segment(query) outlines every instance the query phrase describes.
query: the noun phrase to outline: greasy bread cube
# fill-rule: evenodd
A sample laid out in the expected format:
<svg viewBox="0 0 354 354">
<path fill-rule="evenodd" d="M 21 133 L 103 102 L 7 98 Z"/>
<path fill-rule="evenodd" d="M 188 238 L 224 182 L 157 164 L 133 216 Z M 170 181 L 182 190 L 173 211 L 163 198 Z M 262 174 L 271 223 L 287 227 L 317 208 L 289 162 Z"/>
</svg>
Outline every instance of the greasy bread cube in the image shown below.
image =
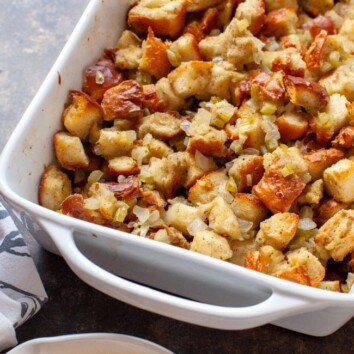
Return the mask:
<svg viewBox="0 0 354 354">
<path fill-rule="evenodd" d="M 190 250 L 199 253 L 213 257 L 219 259 L 226 260 L 232 257 L 232 251 L 228 242 L 226 238 L 223 237 L 212 231 L 206 230 L 197 232 L 192 241 L 190 245 Z"/>
<path fill-rule="evenodd" d="M 108 163 L 108 167 L 111 173 L 115 175 L 127 175 L 125 176 L 139 174 L 140 170 L 137 163 L 133 158 L 126 156 L 120 156 L 122 157 L 117 157 L 109 160 Z"/>
<path fill-rule="evenodd" d="M 264 173 L 263 160 L 263 156 L 247 155 L 242 155 L 233 160 L 233 164 L 229 171 L 229 175 L 233 178 L 236 183 L 239 192 L 244 192 L 251 191 L 252 187 L 258 183 L 261 179 Z"/>
<path fill-rule="evenodd" d="M 182 133 L 181 124 L 183 120 L 180 118 L 179 114 L 173 114 L 166 112 L 157 112 L 150 115 L 148 115 L 140 119 L 138 125 L 138 134 L 139 138 L 144 138 L 145 135 L 149 133 L 156 139 L 167 140 L 176 137 Z"/>
<path fill-rule="evenodd" d="M 319 204 L 315 209 L 314 212 L 315 210 L 316 221 L 317 225 L 321 226 L 338 212 L 343 209 L 344 209 L 348 208 L 349 204 L 350 203 L 346 203 L 340 202 L 338 201 L 333 198 L 323 198 Z"/>
<path fill-rule="evenodd" d="M 279 213 L 275 214 L 269 218 L 260 223 L 260 229 L 256 237 L 256 243 L 262 246 L 265 245 L 270 245 L 276 249 L 281 250 L 285 248 L 290 242 L 295 235 L 297 230 L 297 226 L 299 221 L 299 216 L 294 213 Z"/>
<path fill-rule="evenodd" d="M 282 115 L 276 119 L 276 124 L 277 126 L 283 142 L 287 142 L 296 140 L 300 139 L 304 137 L 308 129 L 309 124 L 307 116 L 303 112 L 286 112 Z"/>
<path fill-rule="evenodd" d="M 54 210 L 59 210 L 60 205 L 65 198 L 72 194 L 71 182 L 68 176 L 57 167 L 52 164 L 45 168 L 45 170 L 41 178 L 38 197 L 39 199 L 39 204 L 49 209 Z"/>
<path fill-rule="evenodd" d="M 284 212 L 288 211 L 295 200 L 301 193 L 306 186 L 298 175 L 294 174 L 284 177 L 278 170 L 267 170 L 265 173 L 259 183 L 253 187 L 253 191 L 268 209 L 273 213 Z"/>
<path fill-rule="evenodd" d="M 140 62 L 139 69 L 148 73 L 153 76 L 157 79 L 159 79 L 167 75 L 171 69 L 171 66 L 167 54 L 167 46 L 160 38 L 156 38 L 150 26 L 148 30 L 148 35 L 144 45 L 142 58 Z"/>
<path fill-rule="evenodd" d="M 337 148 L 349 148 L 353 146 L 354 144 L 354 126 L 348 126 L 344 128 L 343 128 L 332 142 L 332 146 L 336 147 Z"/>
<path fill-rule="evenodd" d="M 138 32 L 147 32 L 150 26 L 156 35 L 167 35 L 171 37 L 176 37 L 182 30 L 184 26 L 187 6 L 187 0 L 140 0 L 137 5 L 130 9 L 128 16 L 128 25 L 134 28 Z"/>
<path fill-rule="evenodd" d="M 313 81 L 289 75 L 285 75 L 283 80 L 288 95 L 291 102 L 295 105 L 304 107 L 310 113 L 314 112 L 315 113 L 323 111 L 326 107 L 328 102 L 328 95 L 326 89 L 320 85 Z"/>
<path fill-rule="evenodd" d="M 342 202 L 350 203 L 354 202 L 354 190 L 353 186 L 354 174 L 354 161 L 347 159 L 342 159 L 330 167 L 325 170 L 323 174 L 324 184 L 326 190 L 329 195 Z"/>
<path fill-rule="evenodd" d="M 79 137 L 82 141 L 88 137 L 91 128 L 94 123 L 102 120 L 103 113 L 100 105 L 95 102 L 91 97 L 80 91 L 71 91 L 70 96 L 73 102 L 63 111 L 63 123 L 66 129 L 73 135 Z"/>
<path fill-rule="evenodd" d="M 344 153 L 340 150 L 332 148 L 326 149 L 314 150 L 309 152 L 305 152 L 303 156 L 308 166 L 308 171 L 312 178 L 312 182 L 322 177 L 323 172 L 329 167 L 344 157 Z"/>
<path fill-rule="evenodd" d="M 249 221 L 253 223 L 252 229 L 258 229 L 260 222 L 264 220 L 268 214 L 268 210 L 256 195 L 249 193 L 235 193 L 233 202 L 230 205 L 234 213 L 238 218 Z"/>
<path fill-rule="evenodd" d="M 69 133 L 63 131 L 59 131 L 54 136 L 54 147 L 56 156 L 59 162 L 63 168 L 70 170 L 75 170 L 76 168 L 87 167 L 89 164 L 89 159 L 85 152 L 84 147 L 81 141 L 78 137 L 70 135 Z"/>
<path fill-rule="evenodd" d="M 339 261 L 343 260 L 345 256 L 354 250 L 354 210 L 341 210 L 332 217 L 322 226 L 320 228 L 318 233 L 315 238 L 316 243 L 323 245 L 328 252 L 335 261 Z"/>
</svg>

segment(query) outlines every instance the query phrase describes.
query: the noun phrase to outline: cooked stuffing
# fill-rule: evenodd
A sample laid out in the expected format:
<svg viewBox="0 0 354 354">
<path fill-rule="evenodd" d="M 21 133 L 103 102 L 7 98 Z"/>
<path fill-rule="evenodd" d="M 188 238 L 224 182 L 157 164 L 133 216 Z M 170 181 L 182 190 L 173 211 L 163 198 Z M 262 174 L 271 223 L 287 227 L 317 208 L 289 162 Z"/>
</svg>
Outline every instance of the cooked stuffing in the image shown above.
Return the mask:
<svg viewBox="0 0 354 354">
<path fill-rule="evenodd" d="M 353 1 L 310 0 L 135 0 L 128 11 L 126 29 L 121 34 L 115 48 L 108 49 L 83 71 L 82 87 L 71 90 L 62 115 L 62 128 L 52 137 L 56 161 L 45 167 L 39 184 L 38 201 L 42 206 L 65 215 L 216 258 L 286 280 L 330 291 L 348 292 L 354 282 L 354 214 L 354 5 Z"/>
</svg>

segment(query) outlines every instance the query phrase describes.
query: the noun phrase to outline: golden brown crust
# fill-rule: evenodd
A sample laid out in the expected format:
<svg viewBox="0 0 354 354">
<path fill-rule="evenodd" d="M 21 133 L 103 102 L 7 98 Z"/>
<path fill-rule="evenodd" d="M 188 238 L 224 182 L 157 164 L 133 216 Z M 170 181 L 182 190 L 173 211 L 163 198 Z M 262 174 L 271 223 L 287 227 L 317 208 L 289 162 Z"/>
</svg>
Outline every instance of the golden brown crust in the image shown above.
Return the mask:
<svg viewBox="0 0 354 354">
<path fill-rule="evenodd" d="M 350 126 L 343 128 L 332 142 L 332 146 L 336 148 L 345 148 L 347 149 L 353 146 L 354 140 L 354 126 Z"/>
<path fill-rule="evenodd" d="M 281 116 L 276 119 L 276 124 L 279 130 L 281 136 L 281 140 L 285 142 L 293 141 L 302 139 L 306 134 L 309 126 L 308 119 L 307 115 L 301 112 L 291 112 L 289 113 L 285 113 Z"/>
<path fill-rule="evenodd" d="M 268 12 L 264 20 L 264 25 L 262 29 L 262 34 L 266 36 L 270 36 L 281 37 L 293 33 L 295 33 L 296 29 L 297 20 L 298 20 L 295 9 L 291 7 L 287 7 Z"/>
</svg>

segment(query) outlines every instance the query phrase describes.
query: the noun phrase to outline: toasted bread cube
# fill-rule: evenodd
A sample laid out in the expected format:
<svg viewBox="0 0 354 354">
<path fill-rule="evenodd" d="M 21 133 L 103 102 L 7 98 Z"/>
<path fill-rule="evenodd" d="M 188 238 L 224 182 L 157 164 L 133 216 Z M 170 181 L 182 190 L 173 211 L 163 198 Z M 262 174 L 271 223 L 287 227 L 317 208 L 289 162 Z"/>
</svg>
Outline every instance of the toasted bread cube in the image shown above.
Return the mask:
<svg viewBox="0 0 354 354">
<path fill-rule="evenodd" d="M 143 54 L 140 62 L 139 69 L 148 73 L 153 76 L 157 79 L 159 79 L 167 75 L 171 69 L 171 66 L 167 54 L 167 45 L 160 39 L 155 37 L 154 33 L 150 27 L 149 27 L 147 39 L 146 39 L 143 50 Z"/>
<path fill-rule="evenodd" d="M 196 61 L 200 61 L 202 58 L 196 37 L 189 33 L 185 33 L 170 45 L 169 49 L 176 55 L 180 62 Z"/>
<path fill-rule="evenodd" d="M 124 30 L 118 42 L 117 46 L 117 50 L 115 53 L 115 64 L 117 68 L 124 70 L 131 70 L 136 69 L 139 67 L 142 56 L 143 55 L 142 42 L 138 36 L 133 32 L 128 30 Z"/>
<path fill-rule="evenodd" d="M 217 5 L 221 3 L 224 0 L 187 0 L 187 12 L 197 12 Z"/>
<path fill-rule="evenodd" d="M 191 137 L 188 142 L 187 151 L 192 154 L 198 151 L 206 156 L 217 157 L 221 157 L 225 156 L 226 149 L 225 145 L 227 138 L 225 131 L 221 130 L 218 130 L 214 128 L 210 127 L 209 131 L 205 135 L 201 135 L 197 134 L 197 135 Z"/>
<path fill-rule="evenodd" d="M 298 1 L 296 0 L 264 0 L 266 7 L 267 12 L 274 10 L 281 9 L 281 8 L 290 7 L 296 10 L 298 9 Z"/>
<path fill-rule="evenodd" d="M 89 164 L 89 160 L 83 145 L 81 141 L 78 137 L 70 135 L 69 133 L 61 131 L 62 132 L 57 132 L 54 136 L 54 143 L 55 153 L 58 160 L 62 167 L 69 170 L 75 170 L 76 168 L 87 167 Z"/>
<path fill-rule="evenodd" d="M 126 131 L 117 131 L 106 129 L 101 129 L 98 140 L 94 147 L 94 152 L 98 155 L 100 155 L 107 159 L 109 159 L 126 155 L 129 155 L 132 150 L 134 146 L 134 141 L 137 139 L 136 132 L 132 130 Z"/>
<path fill-rule="evenodd" d="M 198 207 L 187 205 L 183 203 L 175 203 L 170 205 L 165 215 L 164 214 L 164 219 L 167 225 L 172 226 L 181 232 L 185 235 L 189 235 L 188 228 L 191 223 L 196 219 L 200 219 L 205 222 L 210 211 L 211 205 L 202 205 Z"/>
<path fill-rule="evenodd" d="M 170 139 L 179 135 L 183 132 L 180 126 L 183 120 L 179 117 L 175 115 L 168 113 L 157 112 L 150 115 L 144 117 L 139 121 L 138 130 L 138 134 L 139 138 L 143 138 L 146 134 L 150 133 L 154 137 L 158 139 L 165 140 Z"/>
<path fill-rule="evenodd" d="M 283 99 L 285 95 L 285 91 L 284 86 L 282 82 L 282 73 L 274 73 L 268 74 L 261 72 L 255 76 L 251 81 L 249 90 L 253 84 L 257 85 L 259 92 L 260 100 L 277 102 Z"/>
<path fill-rule="evenodd" d="M 307 271 L 305 267 L 301 265 L 297 265 L 299 266 L 288 267 L 281 270 L 276 273 L 275 275 L 279 278 L 297 283 L 304 285 L 310 286 L 311 285 L 311 281 Z"/>
<path fill-rule="evenodd" d="M 178 111 L 184 108 L 188 108 L 188 104 L 184 98 L 178 95 L 177 94 L 174 90 L 173 86 L 171 82 L 168 78 L 161 78 L 156 84 L 156 90 L 164 105 L 164 106 L 168 107 L 172 110 Z"/>
<path fill-rule="evenodd" d="M 321 281 L 317 287 L 317 288 L 325 290 L 337 292 L 341 292 L 341 285 L 339 280 L 335 280 L 333 281 Z"/>
<path fill-rule="evenodd" d="M 248 251 L 251 251 L 256 249 L 255 241 L 254 238 L 250 238 L 252 239 L 242 240 L 230 240 L 229 243 L 231 248 L 233 252 L 232 258 L 228 260 L 231 263 L 236 264 L 242 266 L 244 266 L 245 260 L 247 256 Z"/>
<path fill-rule="evenodd" d="M 353 19 L 347 18 L 346 18 L 343 23 L 339 32 L 339 34 L 340 34 L 347 37 L 352 41 L 354 40 L 354 34 L 353 36 L 354 27 L 354 23 Z"/>
<path fill-rule="evenodd" d="M 310 285 L 316 288 L 323 279 L 325 275 L 325 269 L 321 263 L 316 256 L 315 256 L 305 248 L 301 248 L 296 250 L 288 252 L 286 255 L 288 261 L 290 265 L 294 267 L 303 266 L 306 270 L 306 272 L 309 277 L 310 281 Z"/>
<path fill-rule="evenodd" d="M 220 195 L 220 188 L 222 188 L 228 180 L 225 169 L 219 169 L 206 174 L 202 178 L 197 180 L 195 184 L 189 189 L 188 194 L 188 199 L 194 204 L 206 204 L 210 202 L 218 196 Z"/>
<path fill-rule="evenodd" d="M 268 214 L 268 210 L 256 195 L 248 193 L 235 193 L 233 202 L 230 205 L 235 215 L 240 219 L 252 222 L 253 224 L 252 229 L 258 229 L 260 222 L 264 220 Z"/>
<path fill-rule="evenodd" d="M 266 171 L 271 170 L 276 170 L 281 171 L 285 167 L 289 169 L 294 173 L 299 175 L 308 172 L 308 167 L 306 162 L 300 150 L 296 147 L 278 147 L 271 153 L 266 153 L 263 157 L 263 164 Z"/>
<path fill-rule="evenodd" d="M 323 225 L 320 228 L 318 233 L 315 238 L 316 243 L 324 245 L 326 249 L 330 254 L 332 258 L 336 261 L 342 261 L 346 255 L 354 251 L 354 210 L 340 210 Z"/>
<path fill-rule="evenodd" d="M 286 74 L 291 75 L 298 77 L 303 77 L 305 73 L 306 68 L 306 64 L 302 57 L 300 52 L 295 48 L 290 47 L 283 50 L 273 51 L 266 51 L 262 52 L 262 62 L 267 66 L 273 71 L 282 71 Z"/>
<path fill-rule="evenodd" d="M 304 190 L 298 199 L 298 201 L 299 205 L 310 204 L 318 204 L 323 197 L 323 179 L 319 179 L 317 180 L 311 184 L 306 186 Z"/>
<path fill-rule="evenodd" d="M 312 112 L 316 113 L 319 111 L 324 111 L 327 105 L 328 101 L 328 95 L 326 89 L 313 81 L 304 79 L 299 77 L 289 76 L 291 75 L 284 75 L 284 82 L 286 90 L 291 102 L 295 105 L 303 107 L 309 112 L 312 113 Z"/>
<path fill-rule="evenodd" d="M 285 212 L 289 210 L 292 204 L 301 193 L 306 186 L 298 175 L 294 174 L 284 177 L 279 171 L 273 170 L 266 171 L 261 180 L 257 185 L 253 187 L 253 191 L 266 207 L 274 213 Z"/>
<path fill-rule="evenodd" d="M 258 183 L 261 179 L 263 175 L 264 171 L 263 164 L 263 160 L 262 156 L 248 155 L 241 155 L 233 161 L 232 166 L 229 171 L 229 175 L 233 178 L 236 183 L 239 192 L 244 192 L 251 191 L 252 187 Z"/>
<path fill-rule="evenodd" d="M 119 118 L 131 118 L 136 117 L 141 115 L 142 107 L 142 103 L 144 98 L 142 85 L 135 81 L 131 80 L 127 80 L 107 90 L 104 95 L 101 105 L 104 113 L 104 120 L 110 121 Z"/>
<path fill-rule="evenodd" d="M 342 159 L 324 171 L 323 176 L 325 188 L 328 194 L 336 199 L 341 202 L 350 203 L 354 202 L 354 189 L 353 185 L 354 171 L 354 161 L 347 159 Z"/>
<path fill-rule="evenodd" d="M 257 35 L 260 31 L 263 25 L 264 21 L 265 8 L 265 4 L 263 0 L 246 0 L 238 5 L 236 11 L 236 15 L 235 13 L 236 18 L 240 20 L 245 19 L 247 20 L 249 24 L 248 29 L 253 35 Z"/>
<path fill-rule="evenodd" d="M 66 173 L 62 172 L 59 168 L 52 164 L 46 167 L 41 179 L 39 188 L 39 192 L 38 196 L 39 204 L 49 209 L 54 210 L 59 210 L 61 204 L 65 198 L 69 196 L 72 192 L 71 182 L 69 178 Z"/>
<path fill-rule="evenodd" d="M 205 230 L 199 232 L 195 235 L 193 240 L 190 245 L 190 250 L 199 253 L 219 259 L 224 260 L 230 259 L 232 256 L 232 251 L 228 242 L 226 238 L 223 237 L 212 231 Z"/>
<path fill-rule="evenodd" d="M 108 167 L 111 173 L 115 175 L 127 175 L 125 176 L 139 174 L 140 170 L 137 163 L 133 158 L 126 156 L 120 156 L 122 157 L 117 157 L 109 160 L 108 163 Z"/>
<path fill-rule="evenodd" d="M 348 124 L 350 119 L 349 112 L 347 106 L 348 102 L 345 96 L 338 94 L 334 94 L 330 96 L 328 104 L 325 113 L 320 113 L 312 118 L 310 122 L 310 126 L 312 130 L 316 133 L 316 139 L 320 142 L 324 144 L 328 143 L 337 132 L 342 128 Z"/>
<path fill-rule="evenodd" d="M 81 140 L 85 140 L 88 136 L 91 128 L 94 123 L 102 120 L 102 110 L 100 106 L 87 95 L 82 92 L 78 91 L 71 91 L 70 95 L 72 99 L 72 103 L 64 110 L 63 115 L 63 122 L 65 127 L 71 135 L 79 137 Z"/>
<path fill-rule="evenodd" d="M 325 198 L 319 203 L 318 207 L 315 210 L 316 222 L 318 225 L 322 225 L 332 217 L 338 212 L 341 210 L 348 208 L 349 204 L 349 203 L 340 202 L 333 198 Z"/>
<path fill-rule="evenodd" d="M 174 152 L 172 148 L 164 142 L 157 139 L 152 138 L 148 143 L 149 155 L 152 157 L 162 158 L 167 156 L 173 153 Z"/>
<path fill-rule="evenodd" d="M 277 250 L 271 246 L 267 245 L 263 246 L 257 250 L 251 250 L 247 253 L 244 266 L 247 268 L 251 269 L 267 274 L 274 275 L 282 269 L 287 266 L 286 260 L 285 262 L 285 257 L 281 251 Z"/>
<path fill-rule="evenodd" d="M 351 64 L 347 64 L 341 65 L 338 68 L 328 75 L 319 80 L 319 84 L 324 87 L 325 87 L 329 95 L 336 93 L 346 96 L 347 100 L 351 102 L 354 100 L 354 72 Z"/>
<path fill-rule="evenodd" d="M 309 124 L 307 118 L 305 114 L 300 112 L 286 112 L 281 116 L 276 119 L 276 124 L 280 133 L 282 141 L 287 142 L 296 140 L 300 139 L 304 137 L 308 129 Z"/>
<path fill-rule="evenodd" d="M 151 27 L 154 33 L 159 36 L 162 35 L 167 35 L 171 37 L 176 37 L 182 30 L 184 26 L 187 6 L 187 0 L 140 0 L 138 4 L 131 9 L 128 14 L 128 25 L 134 28 L 138 32 L 147 32 L 149 27 Z"/>
<path fill-rule="evenodd" d="M 344 148 L 348 149 L 354 146 L 354 126 L 348 126 L 344 128 L 343 128 L 332 142 L 332 146 L 336 147 L 337 148 Z"/>
<path fill-rule="evenodd" d="M 268 219 L 260 223 L 260 229 L 256 237 L 256 243 L 261 246 L 268 245 L 272 246 L 276 249 L 281 250 L 285 248 L 290 242 L 295 235 L 297 228 L 299 220 L 299 215 L 292 213 L 277 213 L 272 216 Z"/>
<path fill-rule="evenodd" d="M 324 149 L 316 150 L 309 152 L 305 152 L 303 156 L 308 166 L 308 171 L 312 178 L 312 182 L 322 177 L 324 170 L 340 160 L 344 157 L 344 153 L 340 150 L 332 148 L 329 149 Z"/>
<path fill-rule="evenodd" d="M 286 7 L 276 10 L 270 11 L 265 17 L 264 21 L 264 25 L 262 29 L 262 33 L 267 36 L 271 36 L 280 37 L 290 34 L 292 34 L 296 32 L 297 23 L 298 19 L 295 9 L 290 7 Z"/>
<path fill-rule="evenodd" d="M 209 226 L 212 230 L 218 234 L 228 237 L 231 239 L 243 240 L 236 215 L 233 212 L 229 204 L 221 197 L 218 197 L 213 200 L 211 204 L 213 205 L 209 215 Z"/>
<path fill-rule="evenodd" d="M 334 0 L 303 0 L 302 3 L 303 6 L 305 11 L 309 12 L 311 15 L 316 16 L 321 15 L 319 14 L 324 14 L 326 11 L 331 10 L 334 5 Z"/>
</svg>

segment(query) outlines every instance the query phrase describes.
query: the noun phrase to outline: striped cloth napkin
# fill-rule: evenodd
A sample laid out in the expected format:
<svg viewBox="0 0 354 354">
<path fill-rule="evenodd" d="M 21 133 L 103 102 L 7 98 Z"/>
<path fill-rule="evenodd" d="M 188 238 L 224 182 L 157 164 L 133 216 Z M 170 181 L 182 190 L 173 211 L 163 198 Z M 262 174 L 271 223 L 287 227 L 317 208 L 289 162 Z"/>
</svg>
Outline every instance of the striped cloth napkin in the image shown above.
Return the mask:
<svg viewBox="0 0 354 354">
<path fill-rule="evenodd" d="M 39 311 L 39 310 L 47 300 L 47 295 L 22 235 L 16 225 L 12 217 L 0 199 L 0 351 L 13 346 L 17 344 L 15 329 Z"/>
</svg>

